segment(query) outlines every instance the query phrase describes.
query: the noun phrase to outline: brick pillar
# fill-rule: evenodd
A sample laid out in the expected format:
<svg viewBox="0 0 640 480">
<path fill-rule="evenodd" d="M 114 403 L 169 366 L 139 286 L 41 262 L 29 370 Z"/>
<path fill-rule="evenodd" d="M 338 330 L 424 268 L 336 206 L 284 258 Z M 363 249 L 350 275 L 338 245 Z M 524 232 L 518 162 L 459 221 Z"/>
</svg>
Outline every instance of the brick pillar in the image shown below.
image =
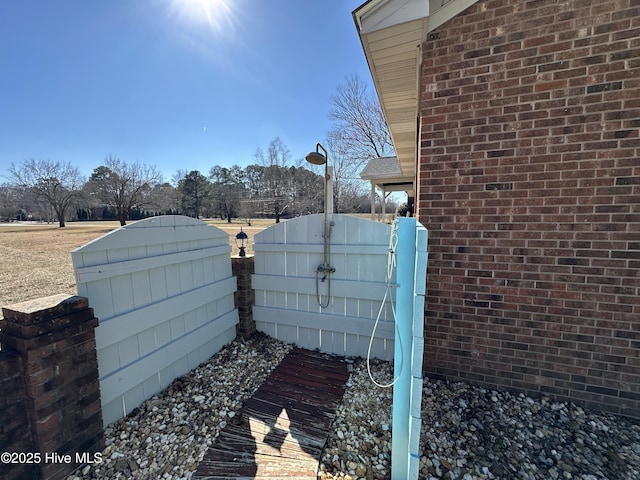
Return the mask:
<svg viewBox="0 0 640 480">
<path fill-rule="evenodd" d="M 235 304 L 238 309 L 239 317 L 239 323 L 237 326 L 237 334 L 247 338 L 253 335 L 256 331 L 256 325 L 252 313 L 252 306 L 254 302 L 254 293 L 251 282 L 251 276 L 254 272 L 254 256 L 248 256 L 244 257 L 232 256 L 232 273 L 236 276 L 238 288 L 235 294 Z"/>
<path fill-rule="evenodd" d="M 4 318 L 0 320 L 0 342 L 6 350 L 14 352 L 22 358 L 28 418 L 34 453 L 41 454 L 37 464 L 36 478 L 51 479 L 62 479 L 81 464 L 96 458 L 92 455 L 104 448 L 104 440 L 95 338 L 94 329 L 99 325 L 86 298 L 62 294 L 7 306 L 2 309 Z"/>
<path fill-rule="evenodd" d="M 21 357 L 14 352 L 3 349 L 0 354 L 0 452 L 33 452 L 34 450 L 29 423 L 29 418 L 25 400 L 26 396 L 26 386 L 24 380 L 24 365 Z M 37 470 L 34 466 L 27 463 L 21 464 L 14 464 L 0 461 L 0 478 L 4 480 L 19 480 L 27 478 L 37 478 Z"/>
</svg>

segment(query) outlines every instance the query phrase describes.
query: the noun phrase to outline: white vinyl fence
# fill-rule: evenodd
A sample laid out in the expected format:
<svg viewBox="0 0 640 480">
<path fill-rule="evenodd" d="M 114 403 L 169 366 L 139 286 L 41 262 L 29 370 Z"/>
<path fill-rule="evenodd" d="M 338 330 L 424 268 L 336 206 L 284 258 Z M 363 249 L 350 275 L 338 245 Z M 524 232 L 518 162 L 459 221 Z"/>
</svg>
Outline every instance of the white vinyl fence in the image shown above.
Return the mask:
<svg viewBox="0 0 640 480">
<path fill-rule="evenodd" d="M 252 285 L 255 290 L 255 304 L 252 312 L 258 329 L 278 339 L 310 349 L 319 349 L 326 352 L 351 356 L 366 356 L 372 331 L 386 290 L 385 278 L 391 229 L 388 225 L 347 215 L 331 215 L 334 225 L 331 229 L 329 263 L 336 271 L 328 275 L 324 282 L 316 279 L 316 269 L 324 260 L 324 215 L 308 215 L 277 224 L 257 234 L 254 239 L 255 273 L 252 278 Z M 388 360 L 393 359 L 394 324 L 391 304 L 387 301 L 384 306 L 372 346 L 371 356 Z M 320 302 L 329 306 L 322 309 Z"/>
<path fill-rule="evenodd" d="M 199 220 L 180 216 L 161 216 L 143 220 L 120 228 L 73 251 L 72 257 L 76 278 L 78 294 L 87 297 L 99 322 L 96 339 L 104 424 L 110 423 L 128 414 L 131 410 L 210 357 L 235 338 L 238 315 L 234 305 L 235 279 L 232 275 L 228 234 Z"/>
</svg>

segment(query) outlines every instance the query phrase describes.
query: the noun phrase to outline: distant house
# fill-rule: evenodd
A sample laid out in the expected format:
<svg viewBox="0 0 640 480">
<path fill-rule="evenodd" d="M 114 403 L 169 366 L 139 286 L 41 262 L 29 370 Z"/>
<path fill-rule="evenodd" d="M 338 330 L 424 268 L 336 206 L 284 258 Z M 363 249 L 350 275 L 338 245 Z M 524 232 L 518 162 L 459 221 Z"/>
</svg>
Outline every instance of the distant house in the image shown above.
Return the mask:
<svg viewBox="0 0 640 480">
<path fill-rule="evenodd" d="M 353 16 L 393 140 L 402 176 L 413 178 L 416 217 L 429 229 L 424 375 L 570 400 L 595 408 L 640 417 L 640 4 L 635 0 L 370 0 L 354 11 Z"/>
<path fill-rule="evenodd" d="M 404 177 L 398 161 L 397 157 L 371 158 L 360 174 L 361 179 L 370 181 L 371 185 L 370 205 L 371 209 L 371 219 L 374 220 L 376 215 L 376 188 L 381 191 L 382 214 L 386 212 L 386 199 L 389 194 L 393 192 L 405 192 L 408 196 L 408 204 L 413 205 L 413 175 Z"/>
</svg>

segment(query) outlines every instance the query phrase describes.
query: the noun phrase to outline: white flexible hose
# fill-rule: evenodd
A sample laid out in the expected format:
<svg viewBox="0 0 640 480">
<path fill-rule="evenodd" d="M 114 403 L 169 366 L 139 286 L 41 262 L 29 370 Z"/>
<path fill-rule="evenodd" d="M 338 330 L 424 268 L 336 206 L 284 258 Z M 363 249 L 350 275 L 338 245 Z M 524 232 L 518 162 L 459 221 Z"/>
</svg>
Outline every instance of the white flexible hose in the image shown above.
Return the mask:
<svg viewBox="0 0 640 480">
<path fill-rule="evenodd" d="M 399 344 L 401 354 L 399 372 L 402 372 L 403 364 L 403 347 L 396 318 L 395 301 L 390 291 L 396 286 L 392 284 L 393 273 L 396 267 L 396 252 L 398 241 L 397 231 L 398 227 L 397 219 L 393 225 L 388 248 L 387 269 L 385 277 L 386 289 L 374 325 L 370 338 L 367 355 L 367 371 L 372 382 L 377 386 L 381 388 L 390 388 L 398 381 L 400 374 L 390 383 L 386 384 L 381 384 L 374 379 L 370 368 L 370 361 L 372 344 L 375 334 L 387 297 L 390 298 L 396 334 Z"/>
</svg>

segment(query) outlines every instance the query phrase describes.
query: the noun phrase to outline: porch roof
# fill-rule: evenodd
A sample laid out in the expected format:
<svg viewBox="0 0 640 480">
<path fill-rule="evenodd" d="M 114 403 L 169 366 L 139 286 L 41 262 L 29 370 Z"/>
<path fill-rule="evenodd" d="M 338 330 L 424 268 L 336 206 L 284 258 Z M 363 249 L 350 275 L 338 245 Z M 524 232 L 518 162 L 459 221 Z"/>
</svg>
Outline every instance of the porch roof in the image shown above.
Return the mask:
<svg viewBox="0 0 640 480">
<path fill-rule="evenodd" d="M 371 159 L 360 173 L 360 177 L 364 180 L 368 180 L 377 187 L 386 192 L 397 191 L 405 191 L 412 196 L 413 188 L 413 176 L 404 176 L 399 164 L 398 157 L 384 157 Z"/>
<path fill-rule="evenodd" d="M 417 155 L 418 116 L 420 81 L 419 75 L 422 56 L 421 46 L 426 39 L 428 33 L 455 16 L 478 0 L 368 0 L 352 13 L 384 115 L 388 125 L 403 178 L 414 178 Z"/>
</svg>

